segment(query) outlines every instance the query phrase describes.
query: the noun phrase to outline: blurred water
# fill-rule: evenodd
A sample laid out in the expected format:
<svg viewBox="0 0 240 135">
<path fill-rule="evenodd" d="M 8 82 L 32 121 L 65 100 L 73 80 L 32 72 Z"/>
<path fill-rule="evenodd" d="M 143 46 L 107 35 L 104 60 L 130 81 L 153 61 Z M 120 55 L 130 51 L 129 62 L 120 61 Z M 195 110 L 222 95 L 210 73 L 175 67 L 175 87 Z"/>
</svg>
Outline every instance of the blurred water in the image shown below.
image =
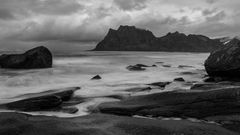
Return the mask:
<svg viewBox="0 0 240 135">
<path fill-rule="evenodd" d="M 204 73 L 204 69 L 203 64 L 208 55 L 207 53 L 178 53 L 156 52 L 81 52 L 79 56 L 55 56 L 53 68 L 49 69 L 27 70 L 18 70 L 0 69 L 0 102 L 2 103 L 9 100 L 12 97 L 28 93 L 34 93 L 41 92 L 46 90 L 58 88 L 80 86 L 82 89 L 76 92 L 77 95 L 88 97 L 106 95 L 120 93 L 123 89 L 138 87 L 148 83 L 163 81 L 171 81 L 177 77 L 183 77 L 188 81 L 200 81 Z M 150 67 L 145 71 L 136 72 L 134 71 L 129 71 L 125 68 L 129 65 L 133 65 L 136 64 L 156 65 L 159 67 Z M 110 99 L 98 99 L 96 98 L 86 103 L 78 105 L 78 108 L 81 109 L 77 115 L 84 114 L 87 106 L 103 102 Z M 183 75 L 180 73 L 185 71 L 189 71 L 199 73 L 195 75 Z M 94 76 L 98 74 L 102 76 L 103 80 L 89 80 Z M 172 87 L 182 87 L 181 85 L 175 84 L 168 88 L 170 90 L 175 88 Z M 178 68 L 179 65 L 185 65 L 192 66 L 194 67 Z M 164 67 L 161 65 L 171 65 L 171 67 Z M 163 62 L 165 64 L 159 63 L 156 62 Z M 126 91 L 122 91 L 123 94 Z"/>
</svg>

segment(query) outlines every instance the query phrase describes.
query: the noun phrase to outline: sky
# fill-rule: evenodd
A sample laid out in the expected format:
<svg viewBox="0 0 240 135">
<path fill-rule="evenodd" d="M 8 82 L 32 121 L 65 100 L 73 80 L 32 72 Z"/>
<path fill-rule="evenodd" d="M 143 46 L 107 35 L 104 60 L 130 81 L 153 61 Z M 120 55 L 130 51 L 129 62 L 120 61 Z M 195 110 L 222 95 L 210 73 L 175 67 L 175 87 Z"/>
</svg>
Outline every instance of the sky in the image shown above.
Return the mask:
<svg viewBox="0 0 240 135">
<path fill-rule="evenodd" d="M 93 47 L 105 36 L 109 28 L 117 29 L 121 25 L 133 25 L 137 27 L 150 30 L 157 36 L 162 36 L 169 32 L 179 31 L 188 34 L 202 34 L 213 38 L 217 37 L 230 36 L 232 37 L 240 35 L 240 0 L 0 0 L 0 51 L 17 50 L 25 50 L 39 45 L 43 45 L 48 47 L 55 52 L 69 52 L 87 49 Z"/>
</svg>

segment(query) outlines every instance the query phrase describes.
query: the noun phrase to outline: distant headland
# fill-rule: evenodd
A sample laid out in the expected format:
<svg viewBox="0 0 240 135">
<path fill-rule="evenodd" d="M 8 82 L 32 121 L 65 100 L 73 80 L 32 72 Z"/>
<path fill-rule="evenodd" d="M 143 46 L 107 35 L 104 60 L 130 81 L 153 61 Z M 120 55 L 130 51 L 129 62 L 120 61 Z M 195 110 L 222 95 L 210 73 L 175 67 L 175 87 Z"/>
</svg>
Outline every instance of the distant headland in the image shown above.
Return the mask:
<svg viewBox="0 0 240 135">
<path fill-rule="evenodd" d="M 104 39 L 98 43 L 94 51 L 155 51 L 178 52 L 210 52 L 217 49 L 218 48 L 223 45 L 223 44 L 220 39 L 212 39 L 206 36 L 200 35 L 192 35 L 194 34 L 187 35 L 178 32 L 170 33 L 169 33 L 162 37 L 156 37 L 151 31 L 143 29 L 136 28 L 135 26 L 120 26 L 117 30 L 111 29 L 110 28 L 108 32 Z"/>
</svg>

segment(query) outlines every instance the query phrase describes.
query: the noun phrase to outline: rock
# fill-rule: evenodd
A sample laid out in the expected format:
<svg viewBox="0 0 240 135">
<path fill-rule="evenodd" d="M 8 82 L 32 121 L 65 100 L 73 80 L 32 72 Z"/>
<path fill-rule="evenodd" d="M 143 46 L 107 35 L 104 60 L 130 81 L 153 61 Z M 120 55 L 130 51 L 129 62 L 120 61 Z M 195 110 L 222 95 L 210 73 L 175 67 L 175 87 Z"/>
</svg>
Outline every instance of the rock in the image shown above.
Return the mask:
<svg viewBox="0 0 240 135">
<path fill-rule="evenodd" d="M 171 67 L 171 65 L 162 65 L 162 66 L 167 68 Z"/>
<path fill-rule="evenodd" d="M 134 66 L 141 67 L 151 67 L 143 64 L 142 64 L 137 64 Z"/>
<path fill-rule="evenodd" d="M 131 92 L 140 92 L 149 91 L 153 89 L 150 87 L 140 87 L 138 88 L 133 88 L 127 89 L 124 91 Z"/>
<path fill-rule="evenodd" d="M 0 56 L 0 64 L 1 68 L 5 68 L 20 69 L 29 69 L 46 68 L 51 68 L 52 66 L 52 56 L 51 52 L 45 47 L 41 46 L 32 49 L 22 54 L 4 54 Z"/>
<path fill-rule="evenodd" d="M 171 84 L 171 82 L 155 82 L 157 83 L 152 83 L 147 85 L 157 86 L 163 88 L 167 87 L 165 86 Z"/>
<path fill-rule="evenodd" d="M 70 87 L 72 88 L 67 88 L 55 90 L 51 90 L 39 93 L 33 94 L 27 94 L 15 97 L 11 100 L 17 100 L 8 103 L 2 104 L 0 105 L 2 109 L 3 108 L 11 110 L 28 111 L 26 112 L 37 111 L 43 111 L 50 110 L 56 108 L 57 108 L 63 104 L 61 103 L 63 103 L 70 100 L 75 91 L 79 89 L 79 87 Z"/>
<path fill-rule="evenodd" d="M 4 105 L 7 109 L 13 110 L 26 111 L 40 111 L 47 110 L 60 106 L 62 103 L 63 102 L 60 97 L 56 96 L 42 96 L 44 97 L 39 97 L 26 99 L 14 102 L 9 103 Z"/>
<path fill-rule="evenodd" d="M 178 68 L 193 68 L 193 66 L 183 65 L 179 65 Z"/>
<path fill-rule="evenodd" d="M 197 91 L 191 92 L 193 91 L 176 91 L 160 93 L 153 94 L 133 97 L 130 97 L 124 100 L 117 102 L 113 102 L 103 103 L 98 106 L 97 110 L 103 113 L 131 116 L 135 115 L 159 117 L 159 116 L 166 117 L 178 117 L 183 118 L 188 117 L 201 119 L 202 118 L 219 115 L 231 115 L 240 113 L 240 88 L 224 88 L 222 89 L 207 91 L 203 91 L 199 92 Z"/>
<path fill-rule="evenodd" d="M 95 76 L 90 80 L 98 80 L 102 79 L 100 75 L 97 75 Z"/>
<path fill-rule="evenodd" d="M 195 85 L 191 86 L 191 90 L 214 90 L 226 88 L 240 88 L 240 84 L 238 83 L 226 82 L 224 83 L 201 83 L 193 84 Z"/>
<path fill-rule="evenodd" d="M 184 82 L 185 80 L 182 78 L 175 78 L 174 81 Z"/>
<path fill-rule="evenodd" d="M 121 26 L 116 30 L 110 29 L 104 39 L 100 42 L 98 44 L 94 50 L 95 51 L 164 51 L 177 52 L 175 51 L 182 52 L 210 52 L 220 47 L 223 43 L 221 43 L 219 39 L 214 40 L 202 35 L 186 35 L 182 33 L 177 32 L 173 33 L 169 33 L 166 35 L 162 37 L 155 37 L 151 31 L 146 30 L 137 28 L 134 26 Z"/>
<path fill-rule="evenodd" d="M 233 131 L 224 128 L 218 125 L 199 122 L 198 123 L 185 120 L 163 120 L 153 119 L 139 118 L 118 116 L 102 114 L 92 114 L 87 116 L 68 118 L 64 118 L 44 116 L 33 116 L 25 114 L 13 113 L 0 113 L 0 134 L 3 135 L 161 135 L 170 135 L 174 134 L 179 135 L 217 135 L 237 135 L 237 133 Z"/>
<path fill-rule="evenodd" d="M 213 77 L 232 78 L 239 78 L 240 74 L 240 40 L 235 38 L 225 45 L 221 47 L 221 48 L 215 51 L 213 51 L 205 62 L 205 69 L 209 76 Z"/>
<path fill-rule="evenodd" d="M 127 67 L 128 70 L 133 71 L 141 71 L 146 70 L 147 67 L 158 67 L 155 65 L 150 66 L 142 64 L 137 64 L 135 65 L 131 65 Z"/>
<path fill-rule="evenodd" d="M 182 72 L 179 74 L 186 75 L 194 75 L 199 73 L 190 72 L 186 71 L 187 72 Z"/>
<path fill-rule="evenodd" d="M 203 80 L 205 82 L 220 82 L 226 80 L 224 78 L 220 77 L 208 77 Z"/>
<path fill-rule="evenodd" d="M 137 65 L 131 66 L 133 65 L 131 65 L 127 67 L 128 70 L 133 71 L 142 71 L 147 70 L 141 66 Z"/>
<path fill-rule="evenodd" d="M 238 133 L 240 133 L 240 115 L 236 115 L 238 114 L 234 115 L 226 115 L 216 116 L 205 118 L 205 120 L 212 121 L 214 121 L 220 124 L 221 124 L 221 126 L 232 131 L 234 131 Z"/>
<path fill-rule="evenodd" d="M 60 105 L 63 106 L 71 106 L 79 104 L 85 102 L 85 100 L 88 98 L 78 96 L 74 96 L 69 99 L 71 100 L 65 101 Z"/>
<path fill-rule="evenodd" d="M 70 114 L 74 114 L 78 112 L 80 110 L 78 108 L 74 107 L 63 107 L 59 110 L 62 112 Z"/>
</svg>

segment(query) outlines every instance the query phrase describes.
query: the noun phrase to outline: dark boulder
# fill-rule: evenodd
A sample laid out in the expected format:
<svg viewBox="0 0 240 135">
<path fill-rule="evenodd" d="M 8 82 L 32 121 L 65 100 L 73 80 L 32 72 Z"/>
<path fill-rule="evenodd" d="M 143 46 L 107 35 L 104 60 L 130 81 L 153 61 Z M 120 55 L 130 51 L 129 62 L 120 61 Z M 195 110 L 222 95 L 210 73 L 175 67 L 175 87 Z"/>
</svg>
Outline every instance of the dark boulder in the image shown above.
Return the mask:
<svg viewBox="0 0 240 135">
<path fill-rule="evenodd" d="M 215 51 L 213 51 L 205 62 L 205 69 L 209 76 L 214 77 L 233 78 L 239 78 L 240 76 L 240 40 L 235 38 L 225 45 L 223 46 L 219 49 Z"/>
<path fill-rule="evenodd" d="M 97 75 L 95 76 L 90 80 L 98 80 L 102 79 L 100 75 Z"/>
<path fill-rule="evenodd" d="M 0 56 L 0 66 L 3 68 L 23 69 L 29 69 L 46 68 L 51 68 L 52 66 L 52 56 L 51 52 L 45 47 L 41 46 L 32 49 L 22 54 L 4 54 Z"/>
</svg>

